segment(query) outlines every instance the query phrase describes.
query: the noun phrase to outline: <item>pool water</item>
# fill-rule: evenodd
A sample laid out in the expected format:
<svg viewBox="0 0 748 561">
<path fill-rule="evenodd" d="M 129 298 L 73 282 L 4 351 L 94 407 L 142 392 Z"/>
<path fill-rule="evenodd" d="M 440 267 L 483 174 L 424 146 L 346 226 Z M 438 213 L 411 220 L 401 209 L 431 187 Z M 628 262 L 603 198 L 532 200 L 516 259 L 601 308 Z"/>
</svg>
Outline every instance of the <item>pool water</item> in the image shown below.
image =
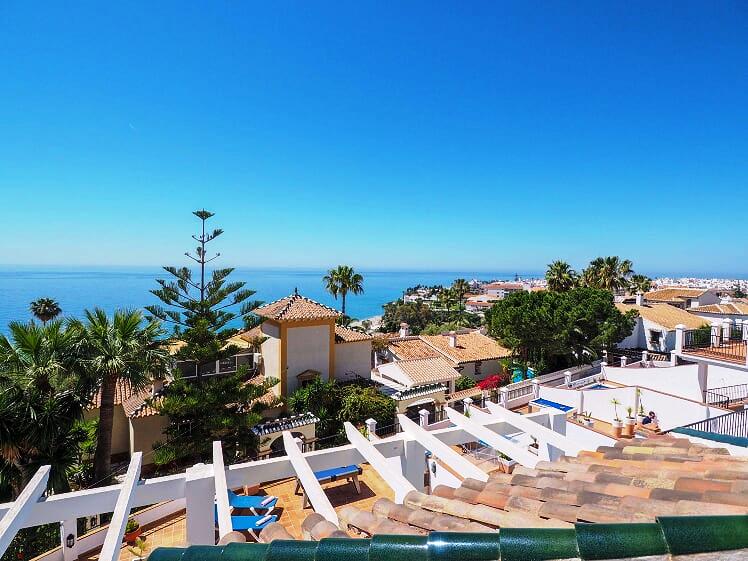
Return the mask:
<svg viewBox="0 0 748 561">
<path fill-rule="evenodd" d="M 526 378 L 521 368 L 514 368 L 512 374 L 512 382 L 514 383 L 522 381 L 526 379 L 531 379 L 535 377 L 535 371 L 529 367 L 527 370 L 527 374 Z"/>
<path fill-rule="evenodd" d="M 585 389 L 593 390 L 597 390 L 612 389 L 611 387 L 601 384 L 598 383 L 588 387 Z"/>
</svg>

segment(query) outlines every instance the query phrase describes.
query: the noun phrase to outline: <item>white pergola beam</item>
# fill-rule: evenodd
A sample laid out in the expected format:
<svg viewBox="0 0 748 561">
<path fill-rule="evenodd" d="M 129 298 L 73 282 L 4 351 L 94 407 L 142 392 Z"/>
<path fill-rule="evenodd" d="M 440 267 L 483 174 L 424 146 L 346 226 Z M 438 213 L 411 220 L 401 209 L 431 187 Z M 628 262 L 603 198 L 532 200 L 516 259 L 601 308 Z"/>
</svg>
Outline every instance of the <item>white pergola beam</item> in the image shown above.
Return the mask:
<svg viewBox="0 0 748 561">
<path fill-rule="evenodd" d="M 538 437 L 550 444 L 562 450 L 566 453 L 576 455 L 582 448 L 567 436 L 554 431 L 518 413 L 512 411 L 492 402 L 487 402 L 486 405 L 491 413 L 491 417 L 497 417 L 508 424 L 532 436 Z"/>
<path fill-rule="evenodd" d="M 142 452 L 136 452 L 132 456 L 125 478 L 120 491 L 99 557 L 99 561 L 114 561 L 119 558 L 121 546 L 133 500 L 134 492 L 140 477 L 142 462 Z"/>
<path fill-rule="evenodd" d="M 394 491 L 395 497 L 395 502 L 401 504 L 408 493 L 417 489 L 402 475 L 401 471 L 397 470 L 389 463 L 385 456 L 380 453 L 368 439 L 363 436 L 350 422 L 345 422 L 344 425 L 347 437 L 350 443 L 354 445 L 368 463 L 372 466 L 387 485 Z"/>
<path fill-rule="evenodd" d="M 408 436 L 416 440 L 423 446 L 458 474 L 464 478 L 471 478 L 486 482 L 489 479 L 487 473 L 480 469 L 435 436 L 402 414 L 398 414 L 397 417 L 401 428 Z"/>
<path fill-rule="evenodd" d="M 449 420 L 454 424 L 484 443 L 496 450 L 508 456 L 514 460 L 527 467 L 535 468 L 539 460 L 538 457 L 488 428 L 448 406 L 446 409 Z"/>
<path fill-rule="evenodd" d="M 231 515 L 231 510 L 228 497 L 228 490 L 221 441 L 213 441 L 213 466 L 215 487 L 219 535 L 222 538 L 233 530 Z"/>
<path fill-rule="evenodd" d="M 32 478 L 22 491 L 14 502 L 11 508 L 5 514 L 0 521 L 0 557 L 4 554 L 10 544 L 18 531 L 23 527 L 24 522 L 30 513 L 33 506 L 43 494 L 45 492 L 51 469 L 48 464 L 39 468 Z"/>
<path fill-rule="evenodd" d="M 315 512 L 321 515 L 326 519 L 339 527 L 339 521 L 336 513 L 329 500 L 317 479 L 313 471 L 304 457 L 296 441 L 289 430 L 282 433 L 285 451 L 301 484 L 305 493 Z"/>
</svg>

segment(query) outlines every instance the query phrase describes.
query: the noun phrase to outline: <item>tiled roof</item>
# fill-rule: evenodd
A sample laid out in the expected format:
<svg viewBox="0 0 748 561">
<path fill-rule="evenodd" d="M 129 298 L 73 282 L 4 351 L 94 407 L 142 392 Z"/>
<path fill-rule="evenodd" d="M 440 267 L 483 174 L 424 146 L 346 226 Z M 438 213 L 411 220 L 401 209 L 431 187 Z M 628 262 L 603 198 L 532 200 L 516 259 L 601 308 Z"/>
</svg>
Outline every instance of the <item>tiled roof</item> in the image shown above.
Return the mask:
<svg viewBox="0 0 748 561">
<path fill-rule="evenodd" d="M 489 360 L 509 357 L 512 354 L 510 350 L 503 347 L 493 339 L 476 331 L 466 333 L 457 333 L 456 347 L 451 347 L 449 343 L 450 335 L 420 336 L 422 340 L 442 354 L 448 357 L 459 364 L 469 362 Z"/>
<path fill-rule="evenodd" d="M 728 303 L 707 305 L 690 308 L 689 311 L 693 313 L 700 313 L 698 312 L 725 315 L 744 315 L 748 314 L 748 304 L 741 302 L 730 302 Z"/>
<path fill-rule="evenodd" d="M 389 350 L 400 360 L 423 358 L 431 358 L 441 356 L 436 351 L 417 336 L 401 338 L 394 338 L 389 340 L 388 345 Z"/>
<path fill-rule="evenodd" d="M 441 357 L 425 358 L 402 360 L 387 364 L 382 366 L 396 366 L 408 378 L 410 386 L 439 383 L 444 381 L 457 379 L 459 374 L 448 361 Z"/>
<path fill-rule="evenodd" d="M 707 292 L 707 289 L 699 288 L 665 288 L 648 292 L 644 296 L 645 300 L 665 302 L 681 302 L 686 299 L 691 298 L 695 298 L 700 296 Z"/>
<path fill-rule="evenodd" d="M 496 282 L 483 285 L 483 290 L 500 290 L 523 290 L 524 286 L 520 283 L 504 282 Z"/>
<path fill-rule="evenodd" d="M 674 330 L 677 324 L 681 324 L 690 329 L 696 329 L 702 326 L 706 323 L 704 319 L 694 315 L 684 310 L 665 303 L 646 304 L 641 306 L 629 304 L 615 303 L 616 307 L 622 312 L 633 310 L 638 311 L 640 316 L 645 319 L 663 327 L 669 330 Z"/>
<path fill-rule="evenodd" d="M 251 430 L 254 434 L 260 436 L 292 429 L 298 427 L 316 423 L 320 420 L 313 414 L 308 412 L 289 417 L 281 418 L 269 421 L 255 426 Z"/>
<path fill-rule="evenodd" d="M 340 312 L 332 308 L 305 297 L 298 294 L 294 294 L 257 308 L 253 312 L 259 316 L 278 321 L 295 321 L 315 319 L 334 318 L 340 316 Z"/>
<path fill-rule="evenodd" d="M 555 462 L 540 461 L 534 469 L 516 466 L 513 473 L 491 472 L 487 483 L 466 478 L 457 489 L 438 485 L 430 496 L 415 490 L 406 495 L 402 506 L 387 499 L 379 499 L 368 512 L 349 505 L 339 511 L 341 525 L 370 535 L 395 533 L 421 535 L 429 531 L 466 532 L 493 532 L 498 528 L 572 527 L 574 523 L 653 523 L 657 517 L 679 515 L 731 515 L 748 513 L 748 460 L 732 456 L 724 449 L 701 447 L 685 439 L 664 435 L 647 439 L 621 441 L 610 447 L 600 447 L 595 451 L 581 451 L 577 457 L 564 457 Z"/>
<path fill-rule="evenodd" d="M 128 380 L 118 379 L 116 384 L 115 391 L 114 405 L 118 405 L 123 404 L 123 402 L 131 397 L 136 393 L 129 382 Z M 97 390 L 92 397 L 89 407 L 92 408 L 99 408 L 101 404 L 101 394 L 100 390 Z"/>
<path fill-rule="evenodd" d="M 153 394 L 150 388 L 134 395 L 122 403 L 127 418 L 141 418 L 160 415 L 156 408 L 163 398 L 164 391 L 163 389 Z"/>
<path fill-rule="evenodd" d="M 371 340 L 372 336 L 362 332 L 336 325 L 335 328 L 335 343 L 343 343 L 367 341 Z"/>
</svg>

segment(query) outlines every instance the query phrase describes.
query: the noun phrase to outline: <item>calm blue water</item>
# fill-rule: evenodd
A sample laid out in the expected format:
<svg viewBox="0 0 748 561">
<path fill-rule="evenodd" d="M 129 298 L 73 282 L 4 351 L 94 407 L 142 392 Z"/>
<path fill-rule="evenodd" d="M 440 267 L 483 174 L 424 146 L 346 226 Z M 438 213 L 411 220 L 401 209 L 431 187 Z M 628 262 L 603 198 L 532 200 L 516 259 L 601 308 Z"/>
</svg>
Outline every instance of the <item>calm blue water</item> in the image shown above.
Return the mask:
<svg viewBox="0 0 748 561">
<path fill-rule="evenodd" d="M 0 331 L 5 332 L 9 321 L 16 320 L 25 321 L 30 319 L 29 302 L 40 297 L 51 297 L 59 302 L 65 316 L 80 316 L 84 309 L 98 306 L 110 311 L 119 308 L 137 308 L 158 302 L 148 291 L 157 287 L 155 277 L 167 278 L 159 268 L 105 268 L 99 269 L 1 266 L 0 271 Z M 349 296 L 347 300 L 348 313 L 353 317 L 361 319 L 381 314 L 383 304 L 401 296 L 404 289 L 417 284 L 429 285 L 450 283 L 456 278 L 489 280 L 514 278 L 514 272 L 477 273 L 468 271 L 446 272 L 423 271 L 419 272 L 405 272 L 361 271 L 364 276 L 365 294 L 358 296 Z M 324 291 L 322 281 L 324 270 L 276 269 L 236 269 L 231 279 L 245 281 L 248 287 L 257 291 L 255 298 L 268 302 L 290 294 L 296 288 L 304 295 L 328 305 L 340 307 L 340 303 Z M 522 277 L 538 277 L 541 273 L 519 272 Z"/>
</svg>

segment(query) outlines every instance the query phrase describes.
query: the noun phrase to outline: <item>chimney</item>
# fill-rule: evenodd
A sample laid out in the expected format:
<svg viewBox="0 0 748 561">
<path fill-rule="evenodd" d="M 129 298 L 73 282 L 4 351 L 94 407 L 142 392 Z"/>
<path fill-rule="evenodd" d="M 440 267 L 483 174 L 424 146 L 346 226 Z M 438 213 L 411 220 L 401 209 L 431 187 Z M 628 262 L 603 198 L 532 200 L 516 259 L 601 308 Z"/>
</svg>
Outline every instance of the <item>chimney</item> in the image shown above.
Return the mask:
<svg viewBox="0 0 748 561">
<path fill-rule="evenodd" d="M 455 348 L 453 347 L 457 347 L 457 335 L 455 331 L 451 331 L 448 333 L 449 341 L 449 346 Z"/>
<path fill-rule="evenodd" d="M 402 322 L 400 325 L 400 329 L 399 334 L 400 337 L 407 337 L 410 335 L 410 331 L 409 326 L 406 322 Z"/>
<path fill-rule="evenodd" d="M 642 306 L 644 303 L 644 297 L 643 293 L 639 292 L 636 295 L 636 305 L 638 306 Z"/>
</svg>

